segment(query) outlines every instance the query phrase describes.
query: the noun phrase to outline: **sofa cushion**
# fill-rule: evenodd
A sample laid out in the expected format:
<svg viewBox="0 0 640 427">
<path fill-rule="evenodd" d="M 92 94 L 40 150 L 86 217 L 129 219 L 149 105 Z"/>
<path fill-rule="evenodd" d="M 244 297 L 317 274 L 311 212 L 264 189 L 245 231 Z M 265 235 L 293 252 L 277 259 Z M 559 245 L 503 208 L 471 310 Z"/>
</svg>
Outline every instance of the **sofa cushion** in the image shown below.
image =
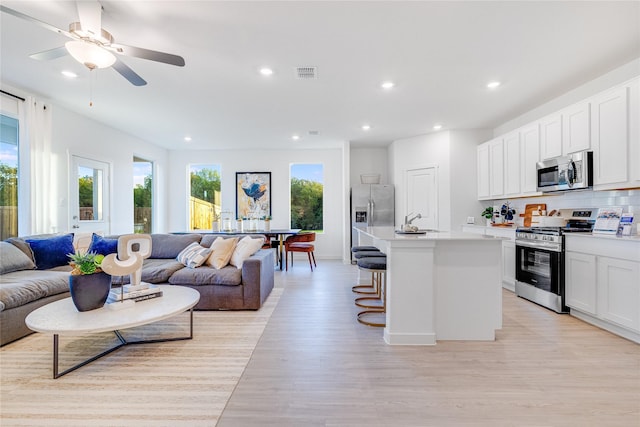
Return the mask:
<svg viewBox="0 0 640 427">
<path fill-rule="evenodd" d="M 220 269 L 228 265 L 238 240 L 237 238 L 228 238 L 218 237 L 211 246 L 211 253 L 209 257 L 206 261 L 207 265 L 215 268 Z"/>
<path fill-rule="evenodd" d="M 169 278 L 169 283 L 173 285 L 190 285 L 194 286 L 209 285 L 221 285 L 236 286 L 241 284 L 242 278 L 242 270 L 236 268 L 232 266 L 228 266 L 221 269 L 217 269 L 203 265 L 202 267 L 194 269 L 185 268 L 178 271 Z"/>
<path fill-rule="evenodd" d="M 91 237 L 91 242 L 88 249 L 88 252 L 94 252 L 98 254 L 106 255 L 114 253 L 117 253 L 118 239 L 114 239 L 106 238 L 94 233 Z"/>
<path fill-rule="evenodd" d="M 8 309 L 21 306 L 48 296 L 55 295 L 69 291 L 68 279 L 71 273 L 65 272 L 34 270 L 28 270 L 26 271 L 18 271 L 2 275 L 0 282 L 0 300 L 4 306 L 4 309 Z"/>
<path fill-rule="evenodd" d="M 73 244 L 73 233 L 43 238 L 29 238 L 25 240 L 30 246 L 34 254 L 35 263 L 38 270 L 42 270 L 64 265 L 69 263 L 68 254 L 76 253 Z"/>
<path fill-rule="evenodd" d="M 143 263 L 141 278 L 142 281 L 155 284 L 162 283 L 166 283 L 169 281 L 169 277 L 177 271 L 183 269 L 184 265 L 174 259 L 146 259 Z"/>
<path fill-rule="evenodd" d="M 242 268 L 243 262 L 256 252 L 263 246 L 264 242 L 263 238 L 256 239 L 246 236 L 239 241 L 238 241 L 230 260 L 230 264 L 234 266 L 239 269 Z"/>
<path fill-rule="evenodd" d="M 181 251 L 194 242 L 199 243 L 202 235 L 196 234 L 175 235 L 169 234 L 151 234 L 152 242 L 152 250 L 150 258 L 163 259 L 175 259 Z"/>
<path fill-rule="evenodd" d="M 208 248 L 204 248 L 197 243 L 193 242 L 182 251 L 180 253 L 177 257 L 176 260 L 184 265 L 189 268 L 196 268 L 202 265 L 206 261 L 212 249 Z"/>
<path fill-rule="evenodd" d="M 14 238 L 10 238 L 6 239 L 6 242 L 8 242 L 12 244 L 22 251 L 23 252 L 34 261 L 34 266 L 35 264 L 35 258 L 32 250 L 30 246 L 23 238 L 13 237 Z"/>
<path fill-rule="evenodd" d="M 0 274 L 4 274 L 24 270 L 31 270 L 35 269 L 35 264 L 32 259 L 17 247 L 10 243 L 3 240 L 0 244 Z"/>
</svg>

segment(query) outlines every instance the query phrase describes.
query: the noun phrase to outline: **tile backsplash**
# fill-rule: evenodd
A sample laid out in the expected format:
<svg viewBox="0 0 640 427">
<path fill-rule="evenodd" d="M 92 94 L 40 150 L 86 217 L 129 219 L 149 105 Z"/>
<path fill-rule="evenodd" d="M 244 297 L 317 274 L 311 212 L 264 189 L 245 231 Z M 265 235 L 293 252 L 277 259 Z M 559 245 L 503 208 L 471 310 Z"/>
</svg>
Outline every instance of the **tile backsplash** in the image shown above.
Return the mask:
<svg viewBox="0 0 640 427">
<path fill-rule="evenodd" d="M 495 206 L 499 209 L 507 200 L 516 211 L 516 222 L 519 226 L 522 220 L 518 215 L 523 213 L 527 204 L 531 204 L 542 203 L 547 205 L 547 212 L 556 209 L 597 208 L 604 207 L 619 206 L 623 208 L 623 212 L 634 213 L 634 222 L 640 222 L 640 189 L 634 189 L 632 190 L 602 191 L 582 190 L 568 191 L 555 194 L 536 197 L 509 199 L 507 198 L 483 202 L 483 206 Z"/>
</svg>

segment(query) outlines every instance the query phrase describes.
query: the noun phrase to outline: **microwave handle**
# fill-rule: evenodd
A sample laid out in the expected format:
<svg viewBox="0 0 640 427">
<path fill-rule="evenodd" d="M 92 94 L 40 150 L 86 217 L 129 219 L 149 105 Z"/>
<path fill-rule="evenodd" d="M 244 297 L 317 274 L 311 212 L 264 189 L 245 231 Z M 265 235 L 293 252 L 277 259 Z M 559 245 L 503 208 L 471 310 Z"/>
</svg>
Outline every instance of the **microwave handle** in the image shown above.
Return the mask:
<svg viewBox="0 0 640 427">
<path fill-rule="evenodd" d="M 575 182 L 576 178 L 576 165 L 574 161 L 573 160 L 569 162 L 567 172 L 567 183 L 570 188 L 572 187 Z"/>
</svg>

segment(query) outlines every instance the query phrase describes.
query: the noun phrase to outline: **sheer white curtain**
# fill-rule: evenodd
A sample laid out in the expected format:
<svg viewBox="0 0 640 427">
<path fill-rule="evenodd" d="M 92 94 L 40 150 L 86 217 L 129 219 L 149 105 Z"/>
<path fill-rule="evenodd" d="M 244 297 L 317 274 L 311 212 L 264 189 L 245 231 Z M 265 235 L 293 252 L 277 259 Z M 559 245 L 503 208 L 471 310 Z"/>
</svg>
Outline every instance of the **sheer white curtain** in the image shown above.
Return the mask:
<svg viewBox="0 0 640 427">
<path fill-rule="evenodd" d="M 51 233 L 57 231 L 56 189 L 55 184 L 58 180 L 53 176 L 52 169 L 53 162 L 52 153 L 52 116 L 51 105 L 32 97 L 28 97 L 25 103 L 25 108 L 27 135 L 31 160 L 30 169 L 30 187 L 31 191 L 30 198 L 30 212 L 31 234 Z"/>
</svg>

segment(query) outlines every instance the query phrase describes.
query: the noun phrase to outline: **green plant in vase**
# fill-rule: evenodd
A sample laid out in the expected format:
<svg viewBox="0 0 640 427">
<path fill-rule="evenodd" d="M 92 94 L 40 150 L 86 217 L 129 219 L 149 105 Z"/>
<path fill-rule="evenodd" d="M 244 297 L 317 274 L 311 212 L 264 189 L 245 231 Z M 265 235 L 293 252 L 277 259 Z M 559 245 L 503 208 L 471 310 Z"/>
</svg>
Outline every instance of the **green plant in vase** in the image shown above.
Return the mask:
<svg viewBox="0 0 640 427">
<path fill-rule="evenodd" d="M 88 275 L 102 272 L 101 267 L 102 260 L 104 259 L 104 255 L 98 254 L 94 252 L 78 252 L 74 254 L 67 254 L 70 260 L 70 264 L 73 268 L 71 275 Z"/>
<path fill-rule="evenodd" d="M 108 297 L 111 286 L 111 276 L 102 271 L 101 266 L 104 256 L 93 252 L 79 252 L 74 254 L 67 254 L 70 260 L 70 264 L 73 268 L 69 280 L 70 293 L 73 302 L 78 311 L 82 312 L 97 309 L 103 307 Z"/>
</svg>

